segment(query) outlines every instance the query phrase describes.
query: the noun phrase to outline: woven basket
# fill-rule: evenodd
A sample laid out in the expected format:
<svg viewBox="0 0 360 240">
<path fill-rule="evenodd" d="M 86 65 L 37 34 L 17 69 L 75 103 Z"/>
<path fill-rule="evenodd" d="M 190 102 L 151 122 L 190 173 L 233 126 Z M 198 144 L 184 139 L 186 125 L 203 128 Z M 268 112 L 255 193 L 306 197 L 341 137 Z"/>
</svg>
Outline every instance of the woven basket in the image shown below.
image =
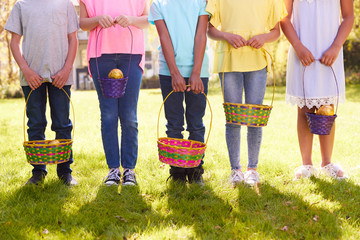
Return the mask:
<svg viewBox="0 0 360 240">
<path fill-rule="evenodd" d="M 104 98 L 120 98 L 124 96 L 128 77 L 121 78 L 119 79 L 101 78 L 100 76 L 98 64 L 98 59 L 96 56 L 95 61 L 96 59 L 96 64 L 99 82 L 102 92 Z M 129 74 L 133 45 L 133 37 L 131 29 L 127 27 L 131 35 L 131 48 L 130 52 L 129 65 L 127 71 L 127 77 Z M 101 28 L 97 34 L 95 50 L 97 55 L 98 36 L 103 29 L 104 28 Z"/>
<path fill-rule="evenodd" d="M 271 104 L 270 106 L 266 105 L 249 104 L 235 103 L 225 102 L 224 87 L 224 76 L 225 60 L 223 65 L 222 86 L 222 90 L 224 102 L 223 105 L 226 119 L 226 123 L 231 124 L 237 125 L 241 125 L 253 127 L 263 127 L 267 125 L 273 105 L 273 103 L 275 92 L 275 81 L 274 66 L 272 58 L 269 52 L 263 48 L 261 49 L 266 53 L 264 54 L 268 53 L 271 59 L 271 63 L 273 75 L 273 94 Z"/>
<path fill-rule="evenodd" d="M 59 142 L 55 142 L 54 140 L 44 140 L 26 141 L 25 127 L 25 123 L 26 107 L 30 96 L 33 90 L 31 90 L 28 96 L 26 101 L 23 120 L 24 140 L 23 146 L 26 154 L 27 160 L 30 164 L 37 165 L 60 164 L 69 161 L 72 149 L 72 145 L 73 141 L 72 139 L 55 139 Z M 64 89 L 62 89 L 69 99 L 72 107 L 73 113 L 73 130 L 72 135 L 74 138 L 75 120 L 75 116 L 74 109 L 73 105 L 69 96 Z"/>
<path fill-rule="evenodd" d="M 334 115 L 326 116 L 328 115 L 318 115 L 314 113 L 307 112 L 305 113 L 310 130 L 311 133 L 319 135 L 329 135 L 331 132 L 331 130 L 337 116 L 336 113 L 337 113 L 339 97 L 339 89 L 337 79 L 334 71 L 332 67 L 330 65 L 330 68 L 332 71 L 336 85 L 337 93 L 337 99 L 336 110 Z M 303 82 L 304 98 L 305 104 L 306 106 L 305 85 L 305 74 L 306 66 L 303 71 Z"/>
<path fill-rule="evenodd" d="M 158 117 L 157 128 L 157 140 L 159 160 L 164 163 L 168 164 L 172 166 L 186 168 L 193 168 L 198 166 L 203 158 L 204 154 L 210 134 L 211 130 L 212 122 L 212 111 L 209 100 L 205 94 L 204 95 L 208 103 L 209 107 L 211 113 L 210 126 L 207 138 L 205 143 L 200 142 L 192 140 L 171 138 L 163 137 L 165 138 L 159 138 L 159 123 L 160 115 L 162 108 L 167 98 L 175 91 L 171 91 L 167 96 L 163 102 L 160 109 Z"/>
</svg>

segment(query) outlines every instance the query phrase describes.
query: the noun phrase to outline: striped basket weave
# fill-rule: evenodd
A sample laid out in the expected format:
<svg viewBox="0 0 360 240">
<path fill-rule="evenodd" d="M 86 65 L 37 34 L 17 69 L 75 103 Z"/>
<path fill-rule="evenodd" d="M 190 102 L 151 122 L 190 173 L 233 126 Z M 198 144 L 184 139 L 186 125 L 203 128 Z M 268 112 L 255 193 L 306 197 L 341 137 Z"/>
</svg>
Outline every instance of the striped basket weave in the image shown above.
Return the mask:
<svg viewBox="0 0 360 240">
<path fill-rule="evenodd" d="M 186 168 L 193 168 L 198 166 L 203 158 L 204 154 L 210 134 L 211 130 L 212 122 L 212 111 L 209 100 L 205 94 L 204 95 L 208 103 L 209 107 L 211 113 L 210 126 L 207 138 L 205 143 L 197 141 L 185 139 L 167 138 L 168 137 L 159 138 L 159 125 L 160 115 L 162 108 L 167 98 L 175 91 L 171 91 L 167 96 L 163 102 L 160 109 L 158 117 L 157 128 L 157 140 L 159 160 L 164 163 L 168 164 L 172 166 Z"/>
<path fill-rule="evenodd" d="M 69 161 L 72 149 L 73 140 L 71 139 L 42 140 L 26 141 L 25 127 L 25 123 L 26 107 L 30 96 L 33 90 L 31 90 L 28 96 L 26 101 L 23 120 L 24 140 L 23 146 L 24 148 L 27 160 L 30 164 L 39 165 L 58 164 L 63 163 Z M 72 135 L 74 138 L 75 120 L 75 114 L 73 105 L 70 97 L 64 89 L 62 89 L 63 91 L 69 99 L 72 107 L 73 113 L 73 130 Z"/>
<path fill-rule="evenodd" d="M 273 93 L 271 102 L 271 106 L 266 105 L 246 104 L 225 102 L 224 87 L 224 78 L 225 60 L 224 62 L 222 78 L 222 90 L 224 102 L 223 105 L 227 124 L 242 125 L 253 127 L 263 127 L 267 125 L 271 111 L 273 107 L 273 104 L 275 92 L 275 77 L 273 60 L 269 52 L 263 48 L 262 49 L 266 56 L 266 53 L 270 56 L 273 75 Z"/>
</svg>

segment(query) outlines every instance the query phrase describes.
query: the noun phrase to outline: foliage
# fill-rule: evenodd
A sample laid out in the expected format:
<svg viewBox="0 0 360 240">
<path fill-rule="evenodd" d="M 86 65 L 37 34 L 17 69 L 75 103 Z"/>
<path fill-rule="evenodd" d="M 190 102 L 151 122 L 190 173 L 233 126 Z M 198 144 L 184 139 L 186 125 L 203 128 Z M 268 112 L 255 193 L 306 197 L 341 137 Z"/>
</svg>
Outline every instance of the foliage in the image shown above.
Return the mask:
<svg viewBox="0 0 360 240">
<path fill-rule="evenodd" d="M 26 163 L 22 144 L 23 138 L 22 117 L 24 106 L 24 99 L 1 100 L 0 135 L 0 239 L 263 239 L 359 239 L 360 166 L 358 161 L 360 136 L 360 120 L 355 113 L 360 111 L 359 103 L 360 85 L 347 88 L 347 103 L 339 105 L 336 123 L 337 131 L 333 159 L 341 164 L 350 177 L 348 181 L 336 182 L 323 177 L 300 181 L 292 181 L 294 169 L 301 164 L 296 132 L 296 108 L 284 103 L 284 87 L 277 87 L 274 104 L 268 126 L 263 129 L 263 138 L 259 166 L 262 184 L 254 188 L 241 185 L 233 189 L 228 183 L 230 168 L 225 140 L 224 119 L 220 89 L 211 87 L 209 97 L 213 113 L 213 123 L 204 161 L 205 172 L 204 176 L 205 186 L 188 185 L 183 187 L 166 181 L 170 169 L 158 160 L 156 142 L 157 115 L 162 101 L 160 90 L 141 90 L 139 101 L 139 156 L 136 170 L 139 186 L 133 188 L 119 187 L 106 187 L 101 183 L 108 171 L 102 147 L 97 95 L 94 91 L 75 91 L 72 95 L 76 116 L 75 134 L 73 147 L 74 153 L 73 176 L 80 182 L 79 186 L 68 188 L 59 183 L 56 174 L 56 166 L 48 166 L 48 173 L 44 185 L 33 187 L 23 185 L 30 176 L 32 167 Z M 245 169 L 247 160 L 246 128 L 242 127 L 241 162 Z M 314 166 L 318 167 L 321 161 L 319 144 L 317 136 L 314 140 L 313 157 Z M 160 114 L 160 137 L 165 136 L 165 121 L 164 114 Z M 272 90 L 268 87 L 265 102 L 270 103 Z M 209 108 L 205 115 L 205 125 L 209 130 Z M 47 136 L 50 140 L 54 136 L 48 128 Z"/>
</svg>

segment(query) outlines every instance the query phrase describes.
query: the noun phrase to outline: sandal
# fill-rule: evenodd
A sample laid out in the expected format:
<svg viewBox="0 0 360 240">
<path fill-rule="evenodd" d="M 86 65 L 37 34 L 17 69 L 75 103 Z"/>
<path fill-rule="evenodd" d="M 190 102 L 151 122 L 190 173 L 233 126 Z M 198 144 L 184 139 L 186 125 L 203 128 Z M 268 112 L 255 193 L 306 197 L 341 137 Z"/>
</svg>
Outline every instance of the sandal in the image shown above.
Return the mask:
<svg viewBox="0 0 360 240">
<path fill-rule="evenodd" d="M 312 176 L 316 176 L 317 172 L 317 170 L 312 166 L 314 165 L 303 165 L 295 169 L 295 176 L 294 180 L 298 180 L 302 178 L 310 178 Z"/>
<path fill-rule="evenodd" d="M 321 172 L 328 176 L 338 180 L 345 179 L 347 178 L 342 168 L 340 165 L 333 163 L 329 163 L 329 164 L 323 167 L 321 167 Z M 344 174 L 342 177 L 339 177 L 338 175 L 339 171 L 342 171 Z"/>
</svg>

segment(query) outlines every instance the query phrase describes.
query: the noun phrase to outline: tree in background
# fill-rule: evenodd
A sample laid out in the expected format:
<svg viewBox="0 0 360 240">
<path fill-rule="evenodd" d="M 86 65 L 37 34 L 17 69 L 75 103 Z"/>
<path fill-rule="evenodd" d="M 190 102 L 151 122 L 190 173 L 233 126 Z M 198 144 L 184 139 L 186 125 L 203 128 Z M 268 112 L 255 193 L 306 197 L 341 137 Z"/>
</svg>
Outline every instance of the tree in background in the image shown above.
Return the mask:
<svg viewBox="0 0 360 240">
<path fill-rule="evenodd" d="M 17 0 L 9 0 L 5 1 L 1 1 L 0 6 L 0 98 L 9 97 L 18 97 L 22 96 L 21 90 L 19 84 L 19 71 L 17 66 L 12 56 L 10 49 L 10 44 L 11 34 L 4 30 L 4 27 L 11 11 L 16 1 Z"/>
</svg>

